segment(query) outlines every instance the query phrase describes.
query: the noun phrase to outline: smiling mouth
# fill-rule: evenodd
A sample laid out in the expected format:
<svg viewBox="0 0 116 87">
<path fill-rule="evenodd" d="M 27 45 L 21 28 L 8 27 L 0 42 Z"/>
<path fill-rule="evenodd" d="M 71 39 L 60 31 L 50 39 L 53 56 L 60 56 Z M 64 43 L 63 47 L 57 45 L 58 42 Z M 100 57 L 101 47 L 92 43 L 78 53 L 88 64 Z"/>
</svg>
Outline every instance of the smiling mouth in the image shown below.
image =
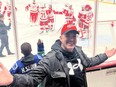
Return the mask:
<svg viewBox="0 0 116 87">
<path fill-rule="evenodd" d="M 74 43 L 68 43 L 70 46 L 74 45 Z"/>
</svg>

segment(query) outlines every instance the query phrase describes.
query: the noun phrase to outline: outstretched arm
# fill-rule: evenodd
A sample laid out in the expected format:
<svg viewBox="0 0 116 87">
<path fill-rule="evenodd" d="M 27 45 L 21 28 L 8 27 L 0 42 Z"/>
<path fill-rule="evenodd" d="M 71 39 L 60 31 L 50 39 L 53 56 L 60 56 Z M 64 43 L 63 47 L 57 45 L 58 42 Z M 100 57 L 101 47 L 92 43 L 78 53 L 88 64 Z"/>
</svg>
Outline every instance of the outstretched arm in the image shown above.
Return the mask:
<svg viewBox="0 0 116 87">
<path fill-rule="evenodd" d="M 15 75 L 10 74 L 10 73 L 2 63 L 0 63 L 0 87 L 7 87 L 5 86 L 12 87 L 35 87 L 39 84 L 38 81 L 31 76 L 26 74 L 25 75 L 23 74 L 13 74 Z"/>
<path fill-rule="evenodd" d="M 95 56 L 93 57 L 87 57 L 87 55 L 86 54 L 84 54 L 84 52 L 83 52 L 83 57 L 82 58 L 83 58 L 83 61 L 87 69 L 89 67 L 95 66 L 104 62 L 104 61 L 113 56 L 116 54 L 116 49 L 115 48 L 112 48 L 113 49 L 107 50 L 105 51 L 105 53 L 102 53 Z M 83 58 L 84 57 L 84 58 Z"/>
<path fill-rule="evenodd" d="M 13 77 L 10 73 L 6 68 L 7 67 L 3 67 L 5 66 L 0 62 L 0 84 L 1 86 L 6 85 L 8 85 L 12 83 L 13 81 Z"/>
</svg>

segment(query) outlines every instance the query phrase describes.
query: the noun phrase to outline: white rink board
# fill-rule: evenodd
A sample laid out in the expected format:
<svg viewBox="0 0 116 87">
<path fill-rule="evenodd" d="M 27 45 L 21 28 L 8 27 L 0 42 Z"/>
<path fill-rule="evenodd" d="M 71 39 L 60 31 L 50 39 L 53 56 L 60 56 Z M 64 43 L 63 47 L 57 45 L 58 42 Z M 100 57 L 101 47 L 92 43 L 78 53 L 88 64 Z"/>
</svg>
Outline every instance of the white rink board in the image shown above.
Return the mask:
<svg viewBox="0 0 116 87">
<path fill-rule="evenodd" d="M 112 68 L 101 70 L 91 72 L 87 72 L 87 75 L 88 87 L 116 87 L 116 67 L 114 68 Z"/>
</svg>

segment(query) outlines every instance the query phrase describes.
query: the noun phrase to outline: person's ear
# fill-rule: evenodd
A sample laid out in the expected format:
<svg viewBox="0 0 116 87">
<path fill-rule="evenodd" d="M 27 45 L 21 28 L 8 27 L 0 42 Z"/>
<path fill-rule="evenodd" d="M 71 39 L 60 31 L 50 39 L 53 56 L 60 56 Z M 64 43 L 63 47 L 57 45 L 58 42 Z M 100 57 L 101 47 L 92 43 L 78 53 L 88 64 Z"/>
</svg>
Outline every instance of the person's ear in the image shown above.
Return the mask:
<svg viewBox="0 0 116 87">
<path fill-rule="evenodd" d="M 60 38 L 61 41 L 62 36 L 58 37 Z"/>
<path fill-rule="evenodd" d="M 30 51 L 32 51 L 32 48 L 30 48 Z"/>
</svg>

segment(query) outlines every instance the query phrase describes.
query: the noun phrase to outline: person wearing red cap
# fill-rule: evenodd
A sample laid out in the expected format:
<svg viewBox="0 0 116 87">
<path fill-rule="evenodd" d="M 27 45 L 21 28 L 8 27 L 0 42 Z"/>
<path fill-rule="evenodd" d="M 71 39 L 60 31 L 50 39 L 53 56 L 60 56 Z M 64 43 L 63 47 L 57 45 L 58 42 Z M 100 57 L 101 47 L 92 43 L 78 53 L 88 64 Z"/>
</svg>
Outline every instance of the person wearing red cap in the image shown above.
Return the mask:
<svg viewBox="0 0 116 87">
<path fill-rule="evenodd" d="M 38 66 L 29 72 L 28 74 L 24 75 L 14 74 L 13 77 L 1 63 L 0 64 L 0 69 L 1 67 L 0 74 L 0 84 L 1 86 L 5 85 L 5 86 L 7 85 L 11 87 L 37 87 L 38 84 L 40 84 L 38 87 L 42 86 L 40 87 L 87 87 L 86 74 L 86 73 L 85 69 L 88 67 L 94 66 L 99 64 L 103 62 L 109 58 L 107 57 L 110 57 L 116 54 L 116 49 L 114 48 L 110 50 L 107 50 L 105 53 L 97 55 L 94 57 L 89 58 L 83 51 L 82 48 L 76 45 L 77 41 L 77 36 L 79 33 L 77 30 L 76 26 L 67 24 L 65 24 L 62 28 L 60 38 L 52 45 L 51 50 L 51 51 L 46 54 L 39 62 Z"/>
</svg>

